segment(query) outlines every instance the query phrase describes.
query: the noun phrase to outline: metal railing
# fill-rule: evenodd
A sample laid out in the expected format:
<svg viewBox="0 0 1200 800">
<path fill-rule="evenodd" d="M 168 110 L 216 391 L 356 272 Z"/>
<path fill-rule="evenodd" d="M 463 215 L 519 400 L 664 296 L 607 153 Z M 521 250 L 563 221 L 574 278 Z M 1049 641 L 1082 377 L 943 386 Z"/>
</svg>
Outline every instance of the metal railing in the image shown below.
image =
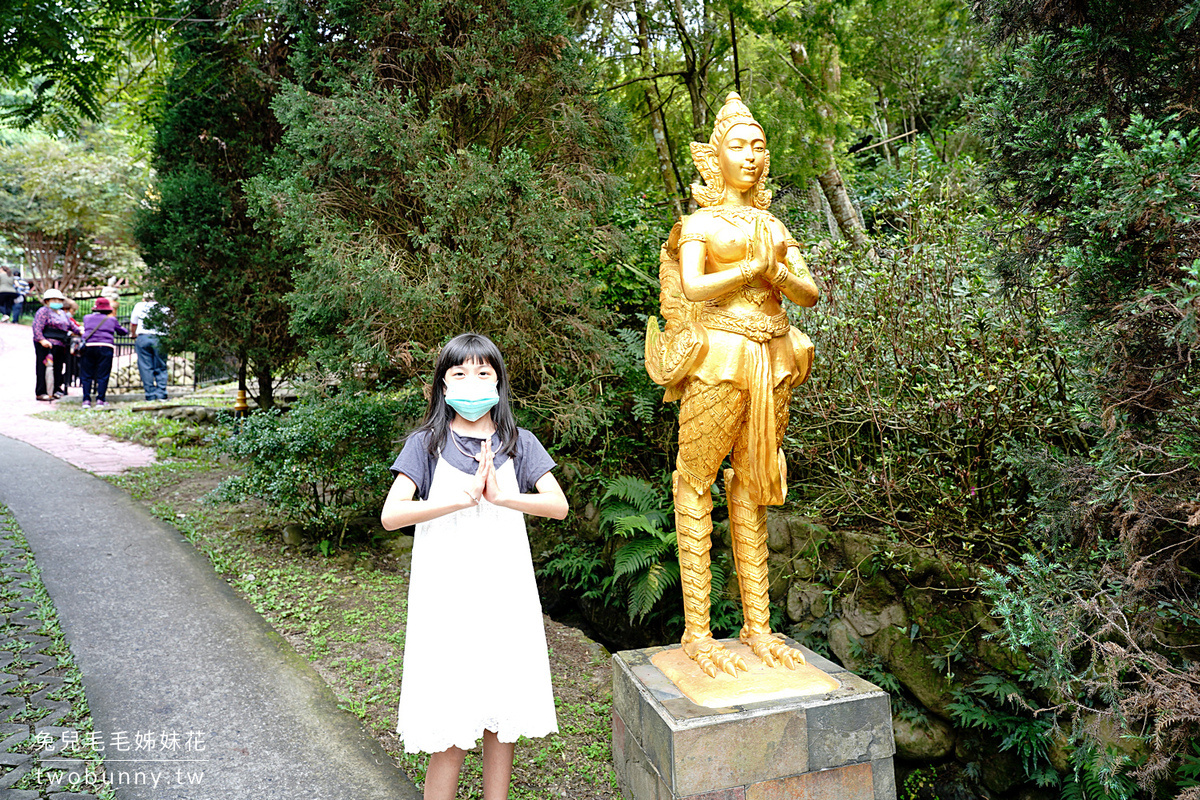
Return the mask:
<svg viewBox="0 0 1200 800">
<path fill-rule="evenodd" d="M 212 364 L 198 364 L 194 353 L 180 353 L 167 356 L 168 387 L 187 387 L 195 389 L 201 385 L 227 380 L 237 376 L 236 365 L 231 367 L 222 360 Z M 138 370 L 134 336 L 114 335 L 115 351 L 108 387 L 109 391 L 120 392 L 141 391 L 142 383 Z M 132 306 L 141 295 L 122 297 L 118 307 L 117 319 L 124 328 L 129 329 Z M 91 312 L 97 297 L 73 298 L 79 307 L 75 316 L 81 323 L 84 316 Z M 68 362 L 68 385 L 79 386 L 78 356 L 72 356 Z M 129 312 L 122 314 L 120 310 L 128 308 Z"/>
</svg>

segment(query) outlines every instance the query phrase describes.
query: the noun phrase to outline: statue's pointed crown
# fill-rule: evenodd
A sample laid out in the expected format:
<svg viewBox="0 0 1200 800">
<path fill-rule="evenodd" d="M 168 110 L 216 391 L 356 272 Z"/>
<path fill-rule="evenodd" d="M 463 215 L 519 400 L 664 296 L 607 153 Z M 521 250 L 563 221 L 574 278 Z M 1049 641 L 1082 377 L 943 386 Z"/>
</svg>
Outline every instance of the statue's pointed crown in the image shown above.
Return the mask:
<svg viewBox="0 0 1200 800">
<path fill-rule="evenodd" d="M 726 133 L 735 125 L 743 123 L 750 124 L 762 129 L 762 125 L 755 119 L 737 92 L 730 92 L 727 96 L 724 104 L 718 113 L 710 140 L 710 144 L 715 148 L 719 146 Z"/>
</svg>

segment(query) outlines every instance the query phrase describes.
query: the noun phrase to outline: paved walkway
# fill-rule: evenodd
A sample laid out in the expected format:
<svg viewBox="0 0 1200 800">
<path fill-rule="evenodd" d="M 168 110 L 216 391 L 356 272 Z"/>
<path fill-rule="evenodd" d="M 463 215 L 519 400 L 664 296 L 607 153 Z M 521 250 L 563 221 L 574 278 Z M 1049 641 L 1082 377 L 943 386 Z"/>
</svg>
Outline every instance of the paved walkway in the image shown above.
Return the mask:
<svg viewBox="0 0 1200 800">
<path fill-rule="evenodd" d="M 98 475 L 118 474 L 130 468 L 149 465 L 154 462 L 154 451 L 143 446 L 89 433 L 64 423 L 35 418 L 31 415 L 59 404 L 80 404 L 81 396 L 77 388 L 74 395 L 52 403 L 36 401 L 34 391 L 35 381 L 33 349 L 30 326 L 24 325 L 0 324 L 0 409 L 0 435 L 26 442 L 75 466 Z"/>
<path fill-rule="evenodd" d="M 106 751 L 106 772 L 119 778 L 114 788 L 119 800 L 301 800 L 416 799 L 418 793 L 374 738 L 366 734 L 355 718 L 337 707 L 337 700 L 312 667 L 214 572 L 209 562 L 172 528 L 156 519 L 122 491 L 83 471 L 121 470 L 139 463 L 136 451 L 128 459 L 102 460 L 80 430 L 55 423 L 38 426 L 25 413 L 45 406 L 32 399 L 32 359 L 28 328 L 0 324 L 0 358 L 6 426 L 0 430 L 0 461 L 6 468 L 0 487 L 0 502 L 10 509 L 30 545 L 82 675 L 97 735 L 103 740 L 133 742 L 138 734 L 176 743 L 170 752 Z M 105 453 L 128 452 L 101 436 Z"/>
</svg>

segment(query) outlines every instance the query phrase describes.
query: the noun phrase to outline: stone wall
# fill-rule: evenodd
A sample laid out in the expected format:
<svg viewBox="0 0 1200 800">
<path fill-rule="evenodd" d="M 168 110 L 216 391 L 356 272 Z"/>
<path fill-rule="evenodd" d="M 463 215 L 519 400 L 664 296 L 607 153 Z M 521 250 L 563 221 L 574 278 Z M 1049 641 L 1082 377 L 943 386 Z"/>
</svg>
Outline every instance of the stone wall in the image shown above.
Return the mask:
<svg viewBox="0 0 1200 800">
<path fill-rule="evenodd" d="M 768 518 L 772 601 L 785 609 L 792 636 L 817 649 L 827 645 L 829 654 L 850 669 L 877 683 L 888 675 L 893 677 L 893 728 L 896 739 L 899 781 L 915 767 L 937 763 L 941 772 L 954 776 L 941 796 L 961 792 L 972 797 L 971 786 L 989 796 L 1038 797 L 1036 788 L 1022 785 L 1025 770 L 1015 754 L 1000 751 L 998 742 L 979 730 L 957 725 L 951 707 L 959 692 L 985 674 L 1015 674 L 1029 664 L 989 635 L 1000 629 L 978 593 L 978 569 L 943 559 L 936 552 L 867 533 L 835 530 L 802 516 L 773 511 Z"/>
</svg>

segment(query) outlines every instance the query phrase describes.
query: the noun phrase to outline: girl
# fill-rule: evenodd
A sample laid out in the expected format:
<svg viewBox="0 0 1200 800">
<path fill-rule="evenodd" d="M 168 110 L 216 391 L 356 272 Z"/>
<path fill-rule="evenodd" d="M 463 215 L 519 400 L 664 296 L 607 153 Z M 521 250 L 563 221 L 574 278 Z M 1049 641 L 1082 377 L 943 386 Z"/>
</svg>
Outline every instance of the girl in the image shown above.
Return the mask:
<svg viewBox="0 0 1200 800">
<path fill-rule="evenodd" d="M 412 561 L 398 731 L 408 752 L 430 752 L 424 792 L 424 800 L 453 800 L 465 754 L 483 736 L 483 800 L 507 799 L 515 742 L 519 736 L 538 737 L 557 731 L 545 636 L 523 513 L 563 520 L 568 511 L 567 499 L 550 471 L 556 465 L 533 434 L 516 426 L 509 404 L 509 383 L 501 353 L 487 337 L 467 332 L 447 342 L 437 357 L 430 399 L 424 422 L 409 437 L 391 469 L 396 476 L 382 512 L 381 523 L 389 530 L 417 524 Z"/>
</svg>

